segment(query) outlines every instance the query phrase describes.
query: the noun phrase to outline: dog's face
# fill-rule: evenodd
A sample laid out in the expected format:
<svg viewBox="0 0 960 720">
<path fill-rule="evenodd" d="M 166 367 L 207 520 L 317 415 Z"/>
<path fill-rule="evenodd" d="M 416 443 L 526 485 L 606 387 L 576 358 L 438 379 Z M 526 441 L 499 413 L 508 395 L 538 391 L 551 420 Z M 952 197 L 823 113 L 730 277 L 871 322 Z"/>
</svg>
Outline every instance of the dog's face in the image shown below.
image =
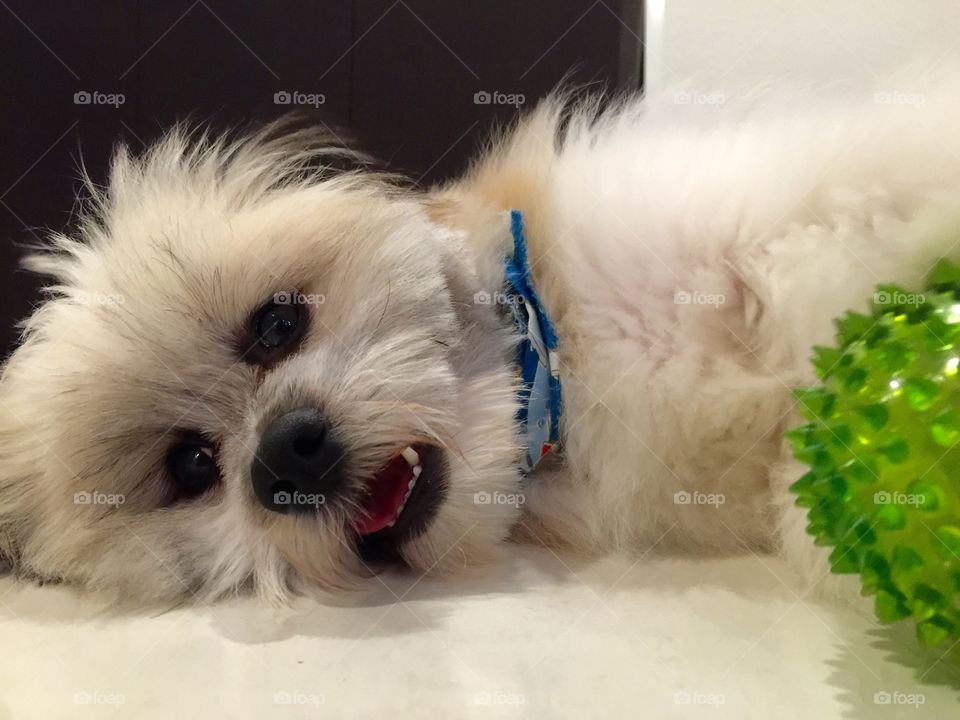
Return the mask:
<svg viewBox="0 0 960 720">
<path fill-rule="evenodd" d="M 517 448 L 509 338 L 490 307 L 473 302 L 479 285 L 466 245 L 427 218 L 422 197 L 355 175 L 316 181 L 306 171 L 319 157 L 309 137 L 265 135 L 235 145 L 189 144 L 176 133 L 139 161 L 119 153 L 107 188 L 75 241 L 59 237 L 56 250 L 33 258 L 33 267 L 56 278 L 55 294 L 29 319 L 27 341 L 10 357 L 0 387 L 0 554 L 24 573 L 152 599 L 194 594 L 208 599 L 247 586 L 273 598 L 294 591 L 347 586 L 366 573 L 368 559 L 397 558 L 419 571 L 463 565 L 493 549 L 515 519 L 510 507 L 479 502 L 476 494 L 515 490 Z"/>
</svg>

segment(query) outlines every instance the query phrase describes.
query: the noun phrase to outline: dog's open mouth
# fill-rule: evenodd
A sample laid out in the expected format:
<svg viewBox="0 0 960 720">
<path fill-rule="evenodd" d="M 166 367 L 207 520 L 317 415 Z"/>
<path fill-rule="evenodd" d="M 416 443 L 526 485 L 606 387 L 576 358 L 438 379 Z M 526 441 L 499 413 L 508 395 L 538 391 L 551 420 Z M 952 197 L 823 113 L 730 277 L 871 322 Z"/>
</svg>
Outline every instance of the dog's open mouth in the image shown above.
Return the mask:
<svg viewBox="0 0 960 720">
<path fill-rule="evenodd" d="M 374 478 L 362 503 L 363 514 L 355 524 L 354 529 L 358 536 L 361 554 L 364 558 L 382 560 L 397 558 L 400 543 L 415 537 L 424 531 L 440 506 L 446 493 L 445 462 L 442 449 L 429 445 L 418 444 L 404 448 Z"/>
</svg>

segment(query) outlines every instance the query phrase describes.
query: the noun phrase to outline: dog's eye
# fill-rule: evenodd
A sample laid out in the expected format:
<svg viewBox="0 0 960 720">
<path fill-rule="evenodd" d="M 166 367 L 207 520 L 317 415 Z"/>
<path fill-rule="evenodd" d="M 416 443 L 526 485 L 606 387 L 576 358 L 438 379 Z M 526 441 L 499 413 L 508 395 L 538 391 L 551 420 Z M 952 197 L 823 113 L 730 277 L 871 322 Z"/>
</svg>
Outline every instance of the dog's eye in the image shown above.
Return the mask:
<svg viewBox="0 0 960 720">
<path fill-rule="evenodd" d="M 170 452 L 168 459 L 171 473 L 176 481 L 180 494 L 187 497 L 195 497 L 203 493 L 213 485 L 218 475 L 217 467 L 212 448 L 206 445 L 190 442 L 186 442 L 174 447 Z"/>
<path fill-rule="evenodd" d="M 296 304 L 288 303 L 284 304 L 273 301 L 264 306 L 254 314 L 251 330 L 261 347 L 266 350 L 273 351 L 284 347 L 297 339 L 300 334 L 300 311 Z"/>
</svg>

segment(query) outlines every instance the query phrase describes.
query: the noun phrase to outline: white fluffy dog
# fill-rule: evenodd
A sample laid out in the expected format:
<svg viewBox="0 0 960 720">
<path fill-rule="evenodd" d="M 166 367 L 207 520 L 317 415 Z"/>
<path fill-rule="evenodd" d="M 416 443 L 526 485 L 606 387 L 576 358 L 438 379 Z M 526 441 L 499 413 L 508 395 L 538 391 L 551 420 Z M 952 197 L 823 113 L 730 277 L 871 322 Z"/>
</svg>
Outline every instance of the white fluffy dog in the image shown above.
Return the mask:
<svg viewBox="0 0 960 720">
<path fill-rule="evenodd" d="M 960 85 L 930 82 L 921 104 L 877 103 L 872 95 L 732 113 L 711 108 L 709 122 L 676 105 L 628 101 L 604 109 L 549 99 L 528 115 L 457 182 L 425 193 L 366 172 L 334 173 L 330 166 L 351 154 L 316 132 L 274 126 L 243 140 L 197 138 L 177 129 L 139 159 L 118 151 L 107 189 L 91 185 L 76 237 L 56 236 L 28 265 L 53 279 L 48 298 L 26 323 L 24 341 L 6 365 L 0 385 L 0 556 L 18 573 L 153 600 L 189 595 L 206 599 L 249 588 L 269 598 L 353 584 L 372 559 L 399 559 L 419 572 L 457 568 L 492 555 L 508 536 L 595 552 L 644 552 L 655 546 L 715 552 L 782 552 L 814 583 L 827 571 L 785 489 L 799 474 L 781 435 L 796 419 L 790 389 L 811 382 L 810 346 L 831 342 L 833 316 L 864 306 L 877 282 L 916 283 L 939 256 L 958 254 L 949 228 L 960 202 Z M 559 345 L 549 357 L 563 392 L 559 447 L 526 476 L 519 472 L 524 445 L 517 410 L 533 412 L 517 381 L 515 305 L 504 305 L 504 259 L 515 256 L 508 210 L 522 211 L 530 280 Z"/>
</svg>

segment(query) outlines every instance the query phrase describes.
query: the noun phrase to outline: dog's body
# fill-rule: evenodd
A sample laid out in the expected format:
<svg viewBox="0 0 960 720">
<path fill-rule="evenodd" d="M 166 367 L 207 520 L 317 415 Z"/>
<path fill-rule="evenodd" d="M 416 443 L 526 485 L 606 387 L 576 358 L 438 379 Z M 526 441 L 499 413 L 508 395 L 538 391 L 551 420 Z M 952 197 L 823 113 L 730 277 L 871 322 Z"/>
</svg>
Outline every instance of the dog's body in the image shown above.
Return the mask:
<svg viewBox="0 0 960 720">
<path fill-rule="evenodd" d="M 833 316 L 862 307 L 879 281 L 915 285 L 938 256 L 957 254 L 949 227 L 958 218 L 960 105 L 949 83 L 936 83 L 920 107 L 845 101 L 791 113 L 764 111 L 709 125 L 630 102 L 601 114 L 550 100 L 537 109 L 457 183 L 422 195 L 356 176 L 322 181 L 303 172 L 319 156 L 307 136 L 192 148 L 176 133 L 142 162 L 119 155 L 109 188 L 83 226 L 84 243 L 58 239 L 56 252 L 34 260 L 34 267 L 59 279 L 58 295 L 32 317 L 26 342 L 7 365 L 0 393 L 0 552 L 25 573 L 155 598 L 195 592 L 209 598 L 251 585 L 270 598 L 307 587 L 346 585 L 360 568 L 357 547 L 384 546 L 419 571 L 458 567 L 490 554 L 508 534 L 590 552 L 645 552 L 656 546 L 715 552 L 782 552 L 814 583 L 827 571 L 785 489 L 799 474 L 781 435 L 796 418 L 790 389 L 811 382 L 810 347 L 831 342 Z M 475 302 L 478 293 L 499 293 L 510 243 L 505 210 L 523 211 L 534 284 L 557 330 L 564 401 L 562 452 L 524 479 L 519 476 L 512 324 L 501 306 Z M 316 512 L 291 516 L 268 512 L 250 484 L 275 417 L 305 406 L 321 409 L 343 454 L 339 482 Z M 253 361 L 235 341 L 249 325 L 266 299 L 289 288 L 321 299 L 294 321 L 308 325 L 294 351 Z M 398 450 L 419 448 L 428 496 L 389 525 L 369 524 L 378 485 L 392 481 Z M 172 442 L 170 427 L 215 459 L 218 478 L 200 493 L 180 493 L 165 475 L 183 442 Z M 112 508 L 73 502 L 76 492 L 122 497 Z M 525 500 L 522 505 L 475 502 L 480 492 Z"/>
<path fill-rule="evenodd" d="M 541 108 L 455 191 L 461 199 L 477 197 L 501 205 L 529 209 L 535 273 L 564 340 L 562 371 L 566 399 L 564 465 L 553 474 L 527 482 L 529 521 L 535 534 L 581 548 L 643 552 L 659 544 L 705 551 L 776 550 L 786 555 L 811 585 L 827 575 L 826 555 L 805 535 L 805 512 L 793 506 L 787 487 L 803 473 L 783 438 L 783 430 L 801 422 L 790 390 L 816 382 L 809 359 L 813 346 L 833 343 L 833 319 L 849 309 L 864 311 L 878 283 L 893 282 L 916 288 L 938 257 L 960 254 L 960 170 L 957 137 L 960 107 L 948 84 L 931 83 L 921 106 L 890 107 L 868 95 L 861 102 L 836 101 L 792 114 L 782 108 L 704 127 L 671 111 L 661 116 L 632 107 L 591 126 L 586 117 L 574 118 L 559 154 L 549 142 L 559 122 L 557 108 Z"/>
</svg>

